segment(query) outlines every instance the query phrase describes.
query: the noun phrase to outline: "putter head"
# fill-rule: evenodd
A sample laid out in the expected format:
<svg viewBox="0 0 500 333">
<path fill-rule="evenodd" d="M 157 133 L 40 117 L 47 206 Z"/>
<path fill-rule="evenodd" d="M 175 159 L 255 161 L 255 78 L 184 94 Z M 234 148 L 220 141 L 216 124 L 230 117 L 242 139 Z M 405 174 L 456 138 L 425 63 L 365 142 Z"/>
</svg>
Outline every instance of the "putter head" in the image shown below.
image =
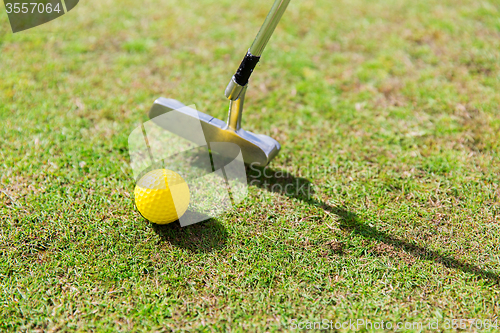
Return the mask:
<svg viewBox="0 0 500 333">
<path fill-rule="evenodd" d="M 236 144 L 241 150 L 243 159 L 246 164 L 252 164 L 258 166 L 266 166 L 279 152 L 281 148 L 280 144 L 272 138 L 266 135 L 256 134 L 240 129 L 236 131 L 229 129 L 226 123 L 218 119 L 193 109 L 187 107 L 179 101 L 172 99 L 161 98 L 155 101 L 149 113 L 149 118 L 159 126 L 179 136 L 191 141 L 195 142 L 199 141 L 199 133 L 193 133 L 187 127 L 198 119 L 201 125 L 206 144 L 217 142 L 227 142 Z M 239 152 L 233 149 L 226 149 L 216 152 L 221 155 L 230 158 L 235 158 Z M 169 112 L 168 123 L 160 116 Z M 175 115 L 171 113 L 175 111 Z"/>
</svg>

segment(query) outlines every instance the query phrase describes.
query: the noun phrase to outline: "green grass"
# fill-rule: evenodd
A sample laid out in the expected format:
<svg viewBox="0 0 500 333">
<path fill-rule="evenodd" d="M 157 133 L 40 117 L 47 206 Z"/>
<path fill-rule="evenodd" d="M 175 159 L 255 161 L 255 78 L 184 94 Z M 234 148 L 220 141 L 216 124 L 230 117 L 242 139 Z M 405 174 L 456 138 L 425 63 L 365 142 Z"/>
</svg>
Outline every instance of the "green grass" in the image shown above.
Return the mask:
<svg viewBox="0 0 500 333">
<path fill-rule="evenodd" d="M 219 118 L 225 118 L 227 103 L 223 91 L 266 15 L 271 1 L 106 1 L 87 0 L 63 17 L 27 32 L 12 34 L 4 11 L 0 16 L 0 331 L 145 331 L 194 330 L 273 331 L 290 329 L 292 320 L 315 320 L 438 321 L 443 331 L 446 318 L 496 319 L 500 309 L 500 7 L 497 2 L 464 0 L 292 1 L 252 79 L 243 122 L 249 130 L 271 135 L 283 143 L 282 151 L 270 169 L 289 173 L 251 186 L 249 197 L 229 213 L 190 227 L 156 227 L 143 220 L 134 207 L 132 170 L 128 167 L 127 137 L 146 117 L 153 100 L 160 96 L 175 98 Z M 311 193 L 270 191 L 273 184 L 291 184 L 294 190 L 311 183 Z M 260 172 L 250 170 L 251 181 Z"/>
</svg>

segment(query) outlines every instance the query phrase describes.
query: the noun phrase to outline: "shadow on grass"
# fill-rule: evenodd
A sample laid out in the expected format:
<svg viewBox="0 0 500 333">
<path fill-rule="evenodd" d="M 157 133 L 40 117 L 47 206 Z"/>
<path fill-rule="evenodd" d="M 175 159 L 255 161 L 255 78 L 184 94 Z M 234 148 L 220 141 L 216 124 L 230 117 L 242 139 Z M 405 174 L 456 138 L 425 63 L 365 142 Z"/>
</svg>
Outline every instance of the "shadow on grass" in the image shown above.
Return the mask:
<svg viewBox="0 0 500 333">
<path fill-rule="evenodd" d="M 220 222 L 213 218 L 202 223 L 198 223 L 184 228 L 181 227 L 178 221 L 165 225 L 151 224 L 151 227 L 156 234 L 160 237 L 161 241 L 169 243 L 173 245 L 190 251 L 196 253 L 205 253 L 210 252 L 224 248 L 227 242 L 228 234 L 224 226 Z"/>
<path fill-rule="evenodd" d="M 339 219 L 341 229 L 350 231 L 365 238 L 373 239 L 404 251 L 419 259 L 433 261 L 451 269 L 457 269 L 470 274 L 474 274 L 478 276 L 495 282 L 500 284 L 500 275 L 492 271 L 485 270 L 473 265 L 446 255 L 440 254 L 439 252 L 422 247 L 379 230 L 364 223 L 358 218 L 356 214 L 339 207 L 331 206 L 322 201 L 312 198 L 314 191 L 311 182 L 305 178 L 295 177 L 283 171 L 264 168 L 251 167 L 247 174 L 249 184 L 265 189 L 272 192 L 295 198 L 312 205 L 317 206 L 330 213 L 336 215 Z"/>
</svg>

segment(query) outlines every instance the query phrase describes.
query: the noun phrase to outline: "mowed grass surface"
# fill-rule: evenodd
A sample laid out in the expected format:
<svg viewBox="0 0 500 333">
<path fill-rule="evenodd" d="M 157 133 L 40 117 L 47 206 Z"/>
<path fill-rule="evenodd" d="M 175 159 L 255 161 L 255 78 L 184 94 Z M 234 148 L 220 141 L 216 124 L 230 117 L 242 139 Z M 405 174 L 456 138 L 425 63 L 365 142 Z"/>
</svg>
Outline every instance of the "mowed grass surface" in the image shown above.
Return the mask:
<svg viewBox="0 0 500 333">
<path fill-rule="evenodd" d="M 251 81 L 243 122 L 246 129 L 274 136 L 284 147 L 264 176 L 250 169 L 250 195 L 234 211 L 188 228 L 152 226 L 136 212 L 133 201 L 134 181 L 128 163 L 127 135 L 144 120 L 153 101 L 160 96 L 175 98 L 224 120 L 228 104 L 222 92 L 271 7 L 271 1 L 106 1 L 86 0 L 62 18 L 24 33 L 11 34 L 6 14 L 0 14 L 0 331 L 111 331 L 226 330 L 241 331 L 288 330 L 293 319 L 312 320 L 432 321 L 438 319 L 443 330 L 446 318 L 496 319 L 500 309 L 500 145 L 500 5 L 494 1 L 451 0 L 439 1 L 292 1 Z"/>
</svg>

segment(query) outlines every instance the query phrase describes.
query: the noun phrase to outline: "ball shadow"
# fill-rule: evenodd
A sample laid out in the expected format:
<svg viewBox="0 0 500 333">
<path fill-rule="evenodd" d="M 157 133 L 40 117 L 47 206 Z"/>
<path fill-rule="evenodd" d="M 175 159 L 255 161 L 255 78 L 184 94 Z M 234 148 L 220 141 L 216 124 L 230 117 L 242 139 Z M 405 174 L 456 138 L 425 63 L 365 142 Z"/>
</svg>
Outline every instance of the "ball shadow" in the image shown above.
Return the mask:
<svg viewBox="0 0 500 333">
<path fill-rule="evenodd" d="M 162 225 L 151 223 L 151 228 L 160 238 L 161 242 L 167 242 L 177 247 L 182 248 L 194 253 L 207 253 L 223 249 L 227 245 L 228 233 L 224 226 L 216 219 L 212 218 L 205 221 L 185 227 L 181 227 L 178 221 L 166 225 Z"/>
</svg>

